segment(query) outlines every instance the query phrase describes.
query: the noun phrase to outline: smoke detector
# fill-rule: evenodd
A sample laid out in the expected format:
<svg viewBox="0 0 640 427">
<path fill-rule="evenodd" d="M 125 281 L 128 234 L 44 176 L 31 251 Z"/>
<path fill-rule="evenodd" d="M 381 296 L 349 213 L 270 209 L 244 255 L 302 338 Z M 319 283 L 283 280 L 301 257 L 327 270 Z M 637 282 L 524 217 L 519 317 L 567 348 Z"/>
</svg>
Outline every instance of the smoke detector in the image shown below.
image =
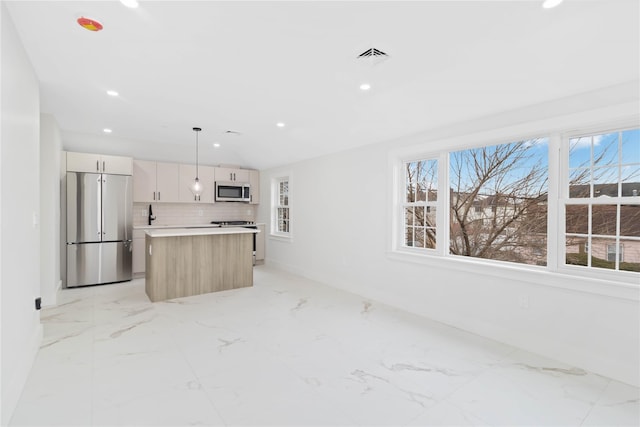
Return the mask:
<svg viewBox="0 0 640 427">
<path fill-rule="evenodd" d="M 388 59 L 390 55 L 376 48 L 371 48 L 366 50 L 357 56 L 357 59 L 370 61 L 372 65 L 376 65 Z"/>
</svg>

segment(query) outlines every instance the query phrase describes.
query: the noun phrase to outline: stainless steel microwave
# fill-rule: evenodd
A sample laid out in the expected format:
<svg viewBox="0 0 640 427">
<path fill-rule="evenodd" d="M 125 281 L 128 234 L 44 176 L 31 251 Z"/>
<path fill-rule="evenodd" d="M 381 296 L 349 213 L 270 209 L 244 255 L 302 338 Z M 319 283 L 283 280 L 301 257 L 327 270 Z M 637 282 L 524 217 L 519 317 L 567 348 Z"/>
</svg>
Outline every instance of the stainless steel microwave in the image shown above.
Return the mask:
<svg viewBox="0 0 640 427">
<path fill-rule="evenodd" d="M 250 202 L 250 184 L 246 183 L 228 182 L 217 182 L 215 184 L 215 201 L 219 201 Z"/>
</svg>

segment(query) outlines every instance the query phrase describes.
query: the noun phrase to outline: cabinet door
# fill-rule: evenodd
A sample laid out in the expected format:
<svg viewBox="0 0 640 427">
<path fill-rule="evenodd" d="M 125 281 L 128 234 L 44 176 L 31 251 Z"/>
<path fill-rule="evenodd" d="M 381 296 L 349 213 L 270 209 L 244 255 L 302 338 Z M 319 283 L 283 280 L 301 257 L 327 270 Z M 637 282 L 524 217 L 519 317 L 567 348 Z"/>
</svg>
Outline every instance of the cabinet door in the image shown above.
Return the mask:
<svg viewBox="0 0 640 427">
<path fill-rule="evenodd" d="M 216 168 L 215 169 L 215 181 L 224 182 L 229 182 L 234 180 L 233 175 L 236 170 L 237 169 L 229 168 L 224 168 L 218 167 Z"/>
<path fill-rule="evenodd" d="M 133 254 L 132 269 L 134 274 L 141 273 L 145 273 L 145 238 L 134 238 L 132 244 L 133 242 Z"/>
<path fill-rule="evenodd" d="M 239 183 L 249 183 L 250 181 L 249 170 L 245 169 L 235 169 L 233 173 L 234 173 L 234 180 Z"/>
<path fill-rule="evenodd" d="M 67 171 L 84 172 L 92 172 L 113 174 L 126 175 L 132 175 L 133 169 L 132 162 L 132 158 L 128 157 L 93 154 L 85 153 L 67 152 Z"/>
<path fill-rule="evenodd" d="M 214 203 L 214 167 L 208 166 L 198 166 L 198 177 L 203 189 L 201 194 L 197 199 L 191 190 L 196 174 L 196 166 L 192 165 L 180 164 L 180 186 L 179 191 L 180 197 L 180 201 L 185 202 L 199 202 Z"/>
<path fill-rule="evenodd" d="M 181 202 L 198 202 L 197 197 L 192 193 L 191 187 L 194 181 L 196 174 L 196 169 L 195 165 L 180 164 L 179 167 L 180 176 L 179 179 L 180 184 L 179 189 L 179 197 Z M 201 184 L 203 184 L 201 177 L 200 179 Z"/>
<path fill-rule="evenodd" d="M 133 169 L 132 158 L 128 157 L 101 155 L 101 167 L 103 173 L 125 175 L 132 175 Z"/>
<path fill-rule="evenodd" d="M 101 172 L 101 156 L 98 154 L 93 154 L 70 152 L 66 152 L 67 162 L 67 171 L 97 173 Z"/>
<path fill-rule="evenodd" d="M 215 168 L 215 181 L 222 181 L 244 183 L 249 183 L 249 170 L 245 169 L 217 167 L 219 168 Z"/>
<path fill-rule="evenodd" d="M 258 170 L 249 170 L 249 174 L 250 192 L 250 204 L 260 204 L 260 174 Z"/>
<path fill-rule="evenodd" d="M 256 259 L 261 261 L 265 259 L 265 224 L 258 224 L 257 227 L 259 232 L 256 235 Z"/>
<path fill-rule="evenodd" d="M 215 168 L 211 166 L 199 166 L 199 177 L 200 181 L 203 186 L 203 190 L 200 199 L 201 202 L 214 203 L 215 201 L 215 197 L 214 172 Z"/>
<path fill-rule="evenodd" d="M 139 160 L 133 160 L 133 202 L 156 202 L 156 162 Z"/>
<path fill-rule="evenodd" d="M 180 202 L 180 175 L 179 164 L 175 163 L 162 163 L 158 162 L 156 165 L 156 181 L 157 201 L 162 202 Z"/>
<path fill-rule="evenodd" d="M 146 229 L 134 229 L 133 232 L 132 249 L 133 247 L 132 260 L 132 269 L 134 274 L 144 273 L 146 269 L 146 258 L 145 254 L 146 246 L 145 242 L 146 234 Z"/>
</svg>

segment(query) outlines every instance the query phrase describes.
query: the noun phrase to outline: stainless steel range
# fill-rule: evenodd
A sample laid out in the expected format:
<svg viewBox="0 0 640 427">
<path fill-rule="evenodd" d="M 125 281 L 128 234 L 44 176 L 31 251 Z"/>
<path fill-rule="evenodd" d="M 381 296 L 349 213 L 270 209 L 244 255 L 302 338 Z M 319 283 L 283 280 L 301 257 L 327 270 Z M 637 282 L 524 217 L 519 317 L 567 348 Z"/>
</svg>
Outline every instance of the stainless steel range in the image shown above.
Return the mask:
<svg viewBox="0 0 640 427">
<path fill-rule="evenodd" d="M 256 228 L 255 223 L 252 221 L 238 220 L 233 220 L 229 221 L 211 221 L 211 224 L 216 224 L 222 227 L 237 227 Z"/>
<path fill-rule="evenodd" d="M 211 221 L 211 224 L 218 225 L 221 227 L 240 227 L 253 229 L 257 230 L 257 226 L 254 221 L 238 220 L 230 220 L 228 221 Z M 257 233 L 253 233 L 253 265 L 255 265 L 256 257 L 256 237 Z"/>
</svg>

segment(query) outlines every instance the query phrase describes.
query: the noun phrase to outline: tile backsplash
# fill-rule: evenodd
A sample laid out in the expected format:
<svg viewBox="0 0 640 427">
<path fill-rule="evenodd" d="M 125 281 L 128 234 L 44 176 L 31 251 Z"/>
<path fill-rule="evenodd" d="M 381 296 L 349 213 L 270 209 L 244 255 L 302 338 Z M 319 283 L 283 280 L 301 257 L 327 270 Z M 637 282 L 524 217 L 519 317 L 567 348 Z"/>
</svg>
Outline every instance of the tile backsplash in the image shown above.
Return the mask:
<svg viewBox="0 0 640 427">
<path fill-rule="evenodd" d="M 228 202 L 219 202 L 214 204 L 208 203 L 197 204 L 185 203 L 151 203 L 153 214 L 156 218 L 153 222 L 154 225 L 196 225 L 207 224 L 215 220 L 240 220 L 255 221 L 256 217 L 257 205 L 251 205 L 246 203 Z M 148 215 L 149 203 L 134 203 L 133 210 L 134 226 L 148 225 Z"/>
</svg>

